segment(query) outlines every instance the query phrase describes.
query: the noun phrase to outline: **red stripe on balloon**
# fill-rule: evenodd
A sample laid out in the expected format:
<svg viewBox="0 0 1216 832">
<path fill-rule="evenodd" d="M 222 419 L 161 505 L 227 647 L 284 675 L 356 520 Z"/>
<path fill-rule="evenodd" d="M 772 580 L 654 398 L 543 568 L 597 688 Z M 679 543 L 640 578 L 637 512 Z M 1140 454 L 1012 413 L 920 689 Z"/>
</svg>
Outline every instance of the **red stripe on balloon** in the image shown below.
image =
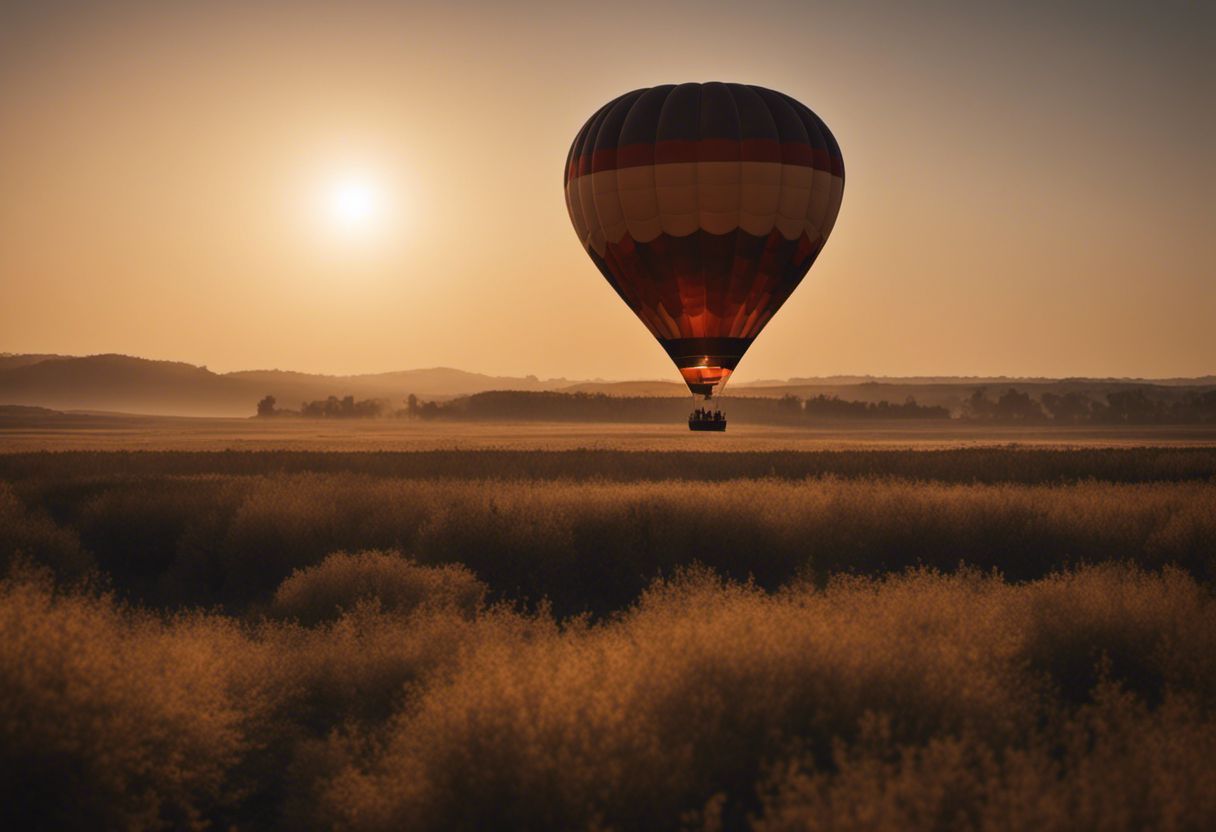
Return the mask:
<svg viewBox="0 0 1216 832">
<path fill-rule="evenodd" d="M 804 142 L 779 142 L 767 139 L 732 140 L 728 139 L 706 139 L 694 141 L 669 141 L 633 144 L 617 148 L 606 148 L 583 154 L 571 160 L 568 175 L 569 180 L 595 172 L 654 164 L 700 162 L 779 162 L 784 164 L 808 167 L 835 173 L 842 170 L 842 160 L 835 158 L 825 149 L 818 149 Z"/>
</svg>

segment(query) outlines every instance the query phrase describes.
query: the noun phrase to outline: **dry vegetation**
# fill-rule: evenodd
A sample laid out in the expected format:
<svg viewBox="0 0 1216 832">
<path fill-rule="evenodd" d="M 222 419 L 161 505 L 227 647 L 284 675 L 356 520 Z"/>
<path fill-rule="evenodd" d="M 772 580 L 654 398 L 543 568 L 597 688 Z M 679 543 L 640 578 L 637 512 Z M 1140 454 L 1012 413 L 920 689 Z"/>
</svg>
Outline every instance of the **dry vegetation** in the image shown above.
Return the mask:
<svg viewBox="0 0 1216 832">
<path fill-rule="evenodd" d="M 0 551 L 10 575 L 0 586 L 0 800 L 19 826 L 92 828 L 603 829 L 1206 829 L 1216 822 L 1216 510 L 1212 451 L 1074 452 L 984 451 L 980 457 L 876 453 L 763 460 L 704 454 L 701 482 L 637 475 L 654 460 L 584 454 L 543 459 L 508 479 L 509 458 L 488 456 L 481 477 L 467 476 L 477 454 L 431 456 L 435 477 L 421 477 L 411 455 L 41 455 L 0 457 Z"/>
<path fill-rule="evenodd" d="M 914 453 L 905 448 L 789 450 L 683 450 L 603 448 L 560 450 L 494 448 L 394 451 L 68 451 L 0 454 L 0 479 L 19 480 L 79 481 L 91 477 L 193 475 L 278 475 L 292 473 L 356 473 L 370 476 L 413 479 L 666 481 L 682 479 L 698 482 L 757 478 L 798 479 L 831 475 L 848 478 L 890 477 L 948 482 L 1046 484 L 1091 479 L 1113 482 L 1209 481 L 1216 476 L 1216 447 L 1163 447 L 977 446 L 926 450 L 922 441 Z"/>
</svg>

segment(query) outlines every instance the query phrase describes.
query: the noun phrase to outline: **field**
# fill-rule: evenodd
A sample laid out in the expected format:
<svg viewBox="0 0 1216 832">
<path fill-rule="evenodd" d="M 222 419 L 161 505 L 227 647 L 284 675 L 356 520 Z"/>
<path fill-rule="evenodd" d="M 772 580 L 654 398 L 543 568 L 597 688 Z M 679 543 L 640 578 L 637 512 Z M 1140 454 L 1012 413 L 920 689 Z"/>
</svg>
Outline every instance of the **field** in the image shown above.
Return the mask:
<svg viewBox="0 0 1216 832">
<path fill-rule="evenodd" d="M 956 421 L 826 422 L 819 426 L 780 427 L 733 422 L 726 434 L 692 434 L 678 421 L 653 424 L 567 422 L 427 422 L 396 419 L 348 420 L 282 420 L 74 414 L 45 415 L 12 413 L 0 408 L 0 451 L 71 450 L 155 450 L 200 451 L 230 450 L 379 451 L 466 449 L 569 450 L 592 448 L 611 450 L 767 450 L 774 451 L 880 447 L 925 449 L 1012 444 L 1046 447 L 1216 446 L 1216 425 L 1079 426 L 970 424 Z"/>
<path fill-rule="evenodd" d="M 0 780 L 6 812 L 22 827 L 372 829 L 1207 829 L 1216 823 L 1216 445 L 1211 434 L 1166 429 L 964 433 L 906 426 L 837 432 L 743 429 L 721 437 L 691 437 L 668 426 L 343 426 L 299 422 L 280 429 L 233 420 L 118 420 L 6 425 L 0 440 Z"/>
</svg>

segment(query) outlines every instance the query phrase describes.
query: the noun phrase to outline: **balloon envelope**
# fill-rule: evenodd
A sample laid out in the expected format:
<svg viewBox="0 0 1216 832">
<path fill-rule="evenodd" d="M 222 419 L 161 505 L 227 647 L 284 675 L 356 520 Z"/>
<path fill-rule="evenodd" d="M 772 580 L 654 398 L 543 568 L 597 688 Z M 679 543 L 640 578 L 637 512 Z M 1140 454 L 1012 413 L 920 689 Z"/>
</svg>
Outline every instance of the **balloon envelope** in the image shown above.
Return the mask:
<svg viewBox="0 0 1216 832">
<path fill-rule="evenodd" d="M 582 127 L 570 149 L 563 181 L 570 218 L 581 242 L 605 278 L 664 347 L 694 394 L 710 395 L 723 386 L 749 346 L 809 270 L 830 234 L 843 197 L 844 169 L 840 149 L 827 127 L 810 109 L 786 95 L 757 86 L 725 83 L 693 83 L 634 90 L 602 106 Z"/>
</svg>

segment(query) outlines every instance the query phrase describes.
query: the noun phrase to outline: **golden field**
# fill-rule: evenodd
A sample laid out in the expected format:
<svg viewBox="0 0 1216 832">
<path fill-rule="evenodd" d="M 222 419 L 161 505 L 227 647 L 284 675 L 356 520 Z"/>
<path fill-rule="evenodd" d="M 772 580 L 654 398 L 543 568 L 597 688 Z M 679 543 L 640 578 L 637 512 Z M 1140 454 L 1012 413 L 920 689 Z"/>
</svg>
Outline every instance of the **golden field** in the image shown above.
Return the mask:
<svg viewBox="0 0 1216 832">
<path fill-rule="evenodd" d="M 1216 602 L 1216 449 L 1167 441 L 1162 446 L 944 441 L 897 447 L 871 440 L 841 447 L 738 435 L 720 451 L 696 451 L 677 433 L 669 447 L 642 434 L 612 446 L 544 445 L 519 435 L 386 450 L 108 450 L 112 436 L 90 450 L 0 453 L 0 554 L 8 574 L 0 588 L 0 777 L 11 817 L 72 828 L 487 829 L 1204 829 L 1216 818 Z"/>
<path fill-rule="evenodd" d="M 763 450 L 771 451 L 866 448 L 948 448 L 1015 444 L 1036 447 L 1067 447 L 1216 446 L 1216 425 L 1008 425 L 946 421 L 853 422 L 827 421 L 817 425 L 776 426 L 733 421 L 725 434 L 692 434 L 678 421 L 651 424 L 620 422 L 455 422 L 390 419 L 343 420 L 222 418 L 67 414 L 54 418 L 0 414 L 0 453 L 48 450 L 146 450 L 213 451 L 221 450 L 388 451 L 462 449 L 568 450 L 587 449 L 648 451 Z"/>
</svg>

